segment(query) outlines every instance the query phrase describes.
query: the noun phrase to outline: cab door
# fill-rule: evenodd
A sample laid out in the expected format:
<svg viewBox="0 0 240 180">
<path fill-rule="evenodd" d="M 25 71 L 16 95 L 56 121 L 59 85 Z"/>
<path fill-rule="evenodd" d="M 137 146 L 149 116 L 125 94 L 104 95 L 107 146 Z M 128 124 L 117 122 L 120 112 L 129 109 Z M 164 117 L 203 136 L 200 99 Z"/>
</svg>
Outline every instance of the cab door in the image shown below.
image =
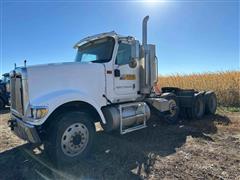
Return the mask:
<svg viewBox="0 0 240 180">
<path fill-rule="evenodd" d="M 138 96 L 139 86 L 139 62 L 136 58 L 135 54 L 136 54 L 135 46 L 131 44 L 133 43 L 127 42 L 120 42 L 119 44 L 117 53 L 114 66 L 114 90 L 115 94 L 118 98 L 118 101 L 121 101 L 121 98 L 125 98 L 123 99 L 126 100 L 126 98 L 133 99 L 137 97 Z"/>
</svg>

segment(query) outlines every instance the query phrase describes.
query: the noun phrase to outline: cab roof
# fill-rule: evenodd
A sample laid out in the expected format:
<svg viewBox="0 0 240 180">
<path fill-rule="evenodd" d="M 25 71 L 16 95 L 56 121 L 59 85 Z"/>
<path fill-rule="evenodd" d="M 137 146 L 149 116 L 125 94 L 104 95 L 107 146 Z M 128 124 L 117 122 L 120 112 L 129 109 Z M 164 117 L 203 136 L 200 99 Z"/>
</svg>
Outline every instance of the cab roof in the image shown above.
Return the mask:
<svg viewBox="0 0 240 180">
<path fill-rule="evenodd" d="M 109 32 L 103 33 L 102 33 L 91 36 L 85 37 L 87 38 L 82 39 L 75 44 L 74 47 L 75 48 L 77 48 L 82 45 L 90 41 L 96 40 L 99 39 L 106 37 L 117 37 L 121 39 L 128 39 L 135 40 L 134 37 L 128 36 L 123 36 L 118 34 L 114 31 Z"/>
</svg>

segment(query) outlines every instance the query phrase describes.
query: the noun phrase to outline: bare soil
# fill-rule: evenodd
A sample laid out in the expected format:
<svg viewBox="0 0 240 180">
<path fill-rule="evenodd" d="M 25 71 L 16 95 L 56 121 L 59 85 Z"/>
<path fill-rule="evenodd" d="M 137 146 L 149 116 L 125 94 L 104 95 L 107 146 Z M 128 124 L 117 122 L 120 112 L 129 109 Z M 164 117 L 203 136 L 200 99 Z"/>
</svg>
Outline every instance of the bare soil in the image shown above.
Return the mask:
<svg viewBox="0 0 240 180">
<path fill-rule="evenodd" d="M 240 112 L 232 113 L 219 110 L 217 115 L 213 116 L 208 116 L 203 119 L 190 121 L 182 119 L 178 125 L 169 125 L 165 123 L 157 117 L 152 117 L 147 128 L 121 136 L 118 133 L 108 134 L 100 130 L 97 133 L 95 145 L 92 153 L 90 157 L 73 166 L 59 170 L 55 169 L 52 164 L 48 159 L 41 147 L 34 148 L 14 135 L 7 126 L 7 121 L 9 118 L 9 110 L 6 109 L 0 112 L 0 179 L 4 179 L 8 180 L 13 179 L 240 179 Z"/>
</svg>

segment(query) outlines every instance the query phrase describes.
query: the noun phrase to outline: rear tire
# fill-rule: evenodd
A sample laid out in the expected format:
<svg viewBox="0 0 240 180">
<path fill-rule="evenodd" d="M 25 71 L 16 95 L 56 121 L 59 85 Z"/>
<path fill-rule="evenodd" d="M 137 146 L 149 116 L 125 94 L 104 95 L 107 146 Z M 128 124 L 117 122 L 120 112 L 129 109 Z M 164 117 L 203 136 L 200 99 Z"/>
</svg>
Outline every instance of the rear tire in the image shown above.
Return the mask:
<svg viewBox="0 0 240 180">
<path fill-rule="evenodd" d="M 213 91 L 209 91 L 205 93 L 205 113 L 208 114 L 215 114 L 217 107 L 217 99 L 216 95 Z"/>
<path fill-rule="evenodd" d="M 80 112 L 75 111 L 73 112 L 69 112 L 62 115 L 55 121 L 51 124 L 48 130 L 49 133 L 47 134 L 48 138 L 44 145 L 44 147 L 49 157 L 58 168 L 62 166 L 69 165 L 77 162 L 86 157 L 90 152 L 91 148 L 93 144 L 95 133 L 95 127 L 93 122 L 91 118 L 87 114 Z"/>
<path fill-rule="evenodd" d="M 193 119 L 201 119 L 203 116 L 205 111 L 205 107 L 204 96 L 200 94 L 201 95 L 196 95 L 194 98 L 193 102 L 193 106 L 191 108 L 187 108 L 186 110 L 188 118 Z"/>
<path fill-rule="evenodd" d="M 174 124 L 178 122 L 179 118 L 178 120 L 179 110 L 179 105 L 178 100 L 175 94 L 171 93 L 165 93 L 160 97 L 166 99 L 170 102 L 169 103 L 170 108 L 169 115 L 168 113 L 165 117 L 165 121 L 170 124 Z"/>
</svg>

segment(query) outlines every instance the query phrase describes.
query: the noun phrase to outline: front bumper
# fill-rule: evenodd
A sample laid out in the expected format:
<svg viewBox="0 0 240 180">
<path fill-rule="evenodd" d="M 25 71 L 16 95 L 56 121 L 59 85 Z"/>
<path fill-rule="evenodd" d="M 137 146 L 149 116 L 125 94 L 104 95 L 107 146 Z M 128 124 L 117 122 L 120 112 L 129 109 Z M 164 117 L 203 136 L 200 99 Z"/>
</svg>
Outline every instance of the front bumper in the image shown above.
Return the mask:
<svg viewBox="0 0 240 180">
<path fill-rule="evenodd" d="M 19 137 L 24 140 L 26 140 L 32 143 L 40 143 L 41 141 L 35 126 L 29 124 L 22 121 L 21 119 L 14 116 L 13 115 L 9 121 L 8 120 L 9 126 L 14 133 L 15 134 Z"/>
</svg>

